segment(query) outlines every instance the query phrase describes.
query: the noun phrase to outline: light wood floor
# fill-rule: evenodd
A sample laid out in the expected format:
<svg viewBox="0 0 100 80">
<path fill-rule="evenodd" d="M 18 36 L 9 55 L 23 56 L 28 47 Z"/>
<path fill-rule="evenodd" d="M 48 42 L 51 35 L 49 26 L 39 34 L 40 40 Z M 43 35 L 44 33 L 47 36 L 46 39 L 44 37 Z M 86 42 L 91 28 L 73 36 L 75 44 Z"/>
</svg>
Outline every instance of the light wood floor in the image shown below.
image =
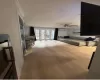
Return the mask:
<svg viewBox="0 0 100 80">
<path fill-rule="evenodd" d="M 85 47 L 80 47 L 76 46 L 61 42 L 57 41 L 37 41 L 34 46 L 33 49 L 32 53 L 27 55 L 26 57 L 25 55 L 25 61 L 22 71 L 21 78 L 24 79 L 76 79 L 80 78 L 81 79 L 86 78 L 88 71 L 88 65 L 93 51 L 95 51 L 96 47 L 89 47 L 83 46 Z"/>
</svg>

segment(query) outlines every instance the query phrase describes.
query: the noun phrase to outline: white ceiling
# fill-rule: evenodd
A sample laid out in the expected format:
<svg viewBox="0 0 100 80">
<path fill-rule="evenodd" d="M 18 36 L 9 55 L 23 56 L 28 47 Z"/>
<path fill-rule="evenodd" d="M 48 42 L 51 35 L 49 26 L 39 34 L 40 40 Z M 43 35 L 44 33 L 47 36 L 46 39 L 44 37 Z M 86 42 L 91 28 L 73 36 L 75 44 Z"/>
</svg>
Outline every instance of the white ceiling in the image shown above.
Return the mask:
<svg viewBox="0 0 100 80">
<path fill-rule="evenodd" d="M 80 15 L 81 1 L 83 1 L 96 4 L 100 5 L 100 0 L 19 0 L 19 2 L 23 10 L 24 14 L 24 20 L 27 25 L 38 27 L 62 27 L 61 24 L 68 23 L 70 23 L 74 25 L 80 25 Z"/>
</svg>

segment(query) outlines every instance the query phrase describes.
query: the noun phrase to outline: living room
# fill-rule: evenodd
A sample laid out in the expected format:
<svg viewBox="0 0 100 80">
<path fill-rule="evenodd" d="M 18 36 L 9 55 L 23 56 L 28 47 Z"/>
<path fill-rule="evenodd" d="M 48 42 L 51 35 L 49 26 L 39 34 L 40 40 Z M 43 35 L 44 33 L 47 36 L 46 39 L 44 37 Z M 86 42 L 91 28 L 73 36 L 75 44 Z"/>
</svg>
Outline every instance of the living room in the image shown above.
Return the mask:
<svg viewBox="0 0 100 80">
<path fill-rule="evenodd" d="M 0 26 L 1 24 L 0 30 L 0 34 L 6 34 L 9 36 L 11 44 L 12 44 L 13 52 L 15 58 L 14 61 L 14 65 L 16 69 L 16 78 L 23 79 L 85 79 L 89 78 L 90 79 L 95 79 L 93 78 L 99 79 L 100 77 L 100 73 L 99 66 L 100 68 L 99 61 L 100 61 L 99 57 L 100 47 L 99 36 L 93 34 L 92 32 L 96 33 L 96 32 L 88 30 L 87 32 L 83 30 L 87 29 L 87 24 L 89 25 L 88 27 L 91 28 L 87 21 L 84 19 L 83 18 L 80 12 L 82 12 L 79 10 L 83 10 L 85 9 L 81 9 L 81 2 L 86 2 L 86 4 L 90 3 L 93 4 L 100 5 L 100 1 L 98 0 L 69 0 L 71 1 L 65 0 L 14 0 L 8 0 L 10 1 L 5 0 L 1 0 L 0 5 L 1 3 L 0 8 L 2 11 L 0 17 Z M 3 46 L 1 41 L 0 48 L 0 50 Z M 97 31 L 99 35 L 99 29 L 95 26 L 97 30 Z M 90 25 L 92 26 L 92 30 L 95 29 L 94 26 Z M 81 29 L 82 27 L 83 25 L 86 29 Z M 85 20 L 83 21 L 85 26 L 80 19 Z M 85 8 L 86 12 L 88 12 L 89 8 L 88 10 Z M 94 17 L 90 17 L 90 18 L 94 19 L 96 18 Z M 96 11 L 99 13 L 99 10 Z M 98 23 L 99 25 L 99 21 L 98 19 Z"/>
</svg>

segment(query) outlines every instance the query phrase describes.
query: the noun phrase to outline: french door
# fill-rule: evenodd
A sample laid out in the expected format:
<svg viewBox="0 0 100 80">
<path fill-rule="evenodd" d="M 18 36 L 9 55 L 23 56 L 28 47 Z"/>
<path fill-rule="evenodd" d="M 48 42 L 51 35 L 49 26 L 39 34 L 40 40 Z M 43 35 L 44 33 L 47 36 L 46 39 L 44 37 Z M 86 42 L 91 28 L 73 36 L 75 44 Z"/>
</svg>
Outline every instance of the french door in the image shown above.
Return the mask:
<svg viewBox="0 0 100 80">
<path fill-rule="evenodd" d="M 54 29 L 46 28 L 35 28 L 36 39 L 39 40 L 53 40 L 54 38 Z"/>
</svg>

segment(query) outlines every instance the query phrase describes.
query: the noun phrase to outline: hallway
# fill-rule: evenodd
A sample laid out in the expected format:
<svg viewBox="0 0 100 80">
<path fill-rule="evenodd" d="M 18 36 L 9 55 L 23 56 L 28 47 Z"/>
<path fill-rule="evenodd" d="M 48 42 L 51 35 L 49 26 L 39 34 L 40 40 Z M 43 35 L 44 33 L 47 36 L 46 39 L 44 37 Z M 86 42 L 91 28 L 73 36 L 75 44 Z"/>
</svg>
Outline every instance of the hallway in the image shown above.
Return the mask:
<svg viewBox="0 0 100 80">
<path fill-rule="evenodd" d="M 25 60 L 22 71 L 21 78 L 22 79 L 34 79 L 32 78 L 37 79 L 79 79 L 77 78 L 83 79 L 81 78 L 85 79 L 88 72 L 88 65 L 93 51 L 95 51 L 96 47 L 85 47 L 87 46 L 80 47 L 72 45 L 58 41 L 50 40 L 52 41 L 47 40 L 49 41 L 37 41 L 35 42 L 35 46 L 33 46 L 33 50 L 31 54 L 27 54 L 29 55 L 25 56 Z"/>
</svg>

